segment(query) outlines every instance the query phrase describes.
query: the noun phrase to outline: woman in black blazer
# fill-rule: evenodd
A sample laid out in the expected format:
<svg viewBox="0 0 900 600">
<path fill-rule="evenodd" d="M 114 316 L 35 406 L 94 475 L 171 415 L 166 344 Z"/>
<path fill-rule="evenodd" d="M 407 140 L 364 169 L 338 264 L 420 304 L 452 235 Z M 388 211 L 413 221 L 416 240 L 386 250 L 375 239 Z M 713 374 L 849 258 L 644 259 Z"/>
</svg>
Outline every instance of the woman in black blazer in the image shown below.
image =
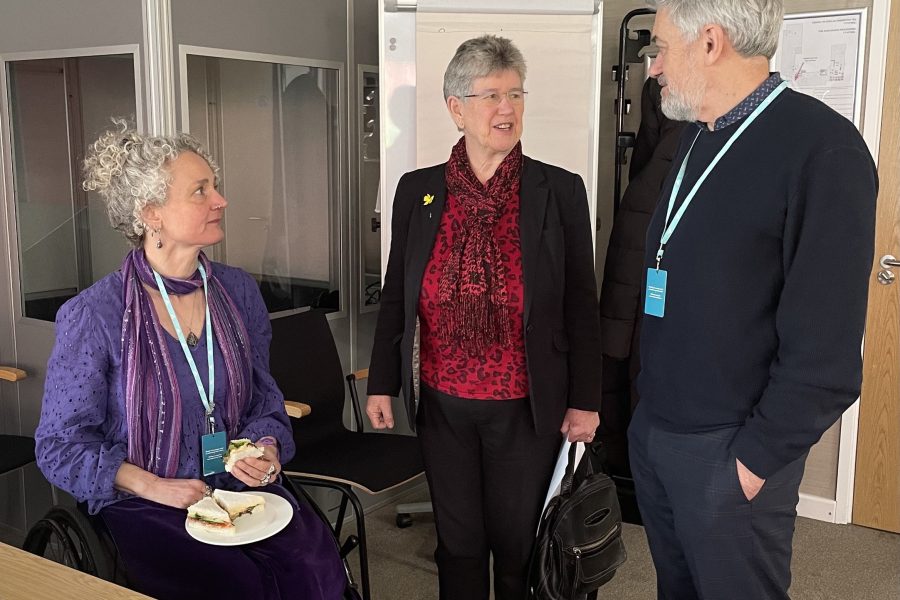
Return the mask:
<svg viewBox="0 0 900 600">
<path fill-rule="evenodd" d="M 462 135 L 446 164 L 410 172 L 400 179 L 393 205 L 392 241 L 369 374 L 367 413 L 375 429 L 394 427 L 391 398 L 403 391 L 410 420 L 418 430 L 438 531 L 437 560 L 441 600 L 487 600 L 490 586 L 489 563 L 492 554 L 496 600 L 524 599 L 529 553 L 563 433 L 571 441 L 591 441 L 599 421 L 601 351 L 590 222 L 585 186 L 577 174 L 522 156 L 520 140 L 525 99 L 525 63 L 519 50 L 507 39 L 488 35 L 463 42 L 448 66 L 443 82 L 447 107 Z M 417 402 L 414 394 L 413 348 L 418 320 L 420 332 L 420 394 Z"/>
</svg>

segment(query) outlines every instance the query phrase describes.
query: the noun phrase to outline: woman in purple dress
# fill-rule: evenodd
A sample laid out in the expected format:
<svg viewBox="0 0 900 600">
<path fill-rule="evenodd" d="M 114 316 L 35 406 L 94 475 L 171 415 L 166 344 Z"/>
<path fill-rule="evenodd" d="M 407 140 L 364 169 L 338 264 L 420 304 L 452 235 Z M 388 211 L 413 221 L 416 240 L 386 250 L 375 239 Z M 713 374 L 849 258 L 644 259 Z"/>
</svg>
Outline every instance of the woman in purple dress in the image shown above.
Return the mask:
<svg viewBox="0 0 900 600">
<path fill-rule="evenodd" d="M 119 130 L 105 133 L 90 148 L 85 163 L 85 189 L 99 192 L 106 203 L 111 223 L 135 246 L 119 269 L 66 303 L 57 314 L 57 341 L 48 365 L 41 419 L 36 434 L 38 464 L 47 478 L 101 516 L 115 541 L 133 588 L 157 598 L 271 598 L 336 599 L 342 597 L 347 580 L 330 530 L 307 506 L 299 506 L 278 482 L 282 462 L 292 459 L 295 449 L 282 395 L 268 371 L 271 324 L 257 284 L 245 271 L 209 261 L 201 249 L 224 239 L 221 223 L 227 202 L 217 191 L 217 166 L 191 136 L 151 137 L 129 131 L 122 122 Z M 236 546 L 207 545 L 190 537 L 185 528 L 186 508 L 214 489 L 264 490 L 287 498 L 295 512 L 289 525 L 277 534 L 252 544 Z M 239 460 L 230 473 L 203 474 L 222 469 L 203 462 L 202 449 L 223 445 L 226 439 L 249 438 L 264 449 L 262 457 Z"/>
</svg>

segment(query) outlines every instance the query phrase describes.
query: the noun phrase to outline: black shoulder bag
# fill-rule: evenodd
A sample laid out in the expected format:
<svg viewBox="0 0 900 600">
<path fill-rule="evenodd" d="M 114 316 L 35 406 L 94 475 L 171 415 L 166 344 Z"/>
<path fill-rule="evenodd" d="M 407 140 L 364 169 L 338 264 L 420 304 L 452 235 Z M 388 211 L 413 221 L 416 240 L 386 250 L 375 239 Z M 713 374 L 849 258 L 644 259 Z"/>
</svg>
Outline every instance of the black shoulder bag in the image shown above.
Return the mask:
<svg viewBox="0 0 900 600">
<path fill-rule="evenodd" d="M 529 570 L 529 600 L 574 600 L 585 597 L 613 578 L 616 570 L 627 558 L 621 535 L 621 513 L 614 482 L 606 475 L 595 472 L 587 449 L 576 473 L 575 464 L 576 445 L 572 444 L 569 450 L 568 463 L 562 482 L 560 494 L 552 499 L 542 515 Z"/>
</svg>

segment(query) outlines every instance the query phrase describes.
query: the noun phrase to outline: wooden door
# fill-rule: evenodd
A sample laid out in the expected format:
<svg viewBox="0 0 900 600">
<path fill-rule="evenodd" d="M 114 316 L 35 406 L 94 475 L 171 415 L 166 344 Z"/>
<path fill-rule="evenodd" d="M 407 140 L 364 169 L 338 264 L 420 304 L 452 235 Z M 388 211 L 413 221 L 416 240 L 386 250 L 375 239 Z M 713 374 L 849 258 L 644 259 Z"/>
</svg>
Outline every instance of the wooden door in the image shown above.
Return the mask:
<svg viewBox="0 0 900 600">
<path fill-rule="evenodd" d="M 900 533 L 900 277 L 889 286 L 878 283 L 876 277 L 881 268 L 878 261 L 885 255 L 900 256 L 900 61 L 896 60 L 900 53 L 900 1 L 892 3 L 890 20 L 880 149 L 878 165 L 880 184 L 877 214 L 875 258 L 870 287 L 864 355 L 864 377 L 861 397 L 852 522 L 857 524 Z M 894 273 L 900 276 L 900 268 L 893 268 Z"/>
</svg>

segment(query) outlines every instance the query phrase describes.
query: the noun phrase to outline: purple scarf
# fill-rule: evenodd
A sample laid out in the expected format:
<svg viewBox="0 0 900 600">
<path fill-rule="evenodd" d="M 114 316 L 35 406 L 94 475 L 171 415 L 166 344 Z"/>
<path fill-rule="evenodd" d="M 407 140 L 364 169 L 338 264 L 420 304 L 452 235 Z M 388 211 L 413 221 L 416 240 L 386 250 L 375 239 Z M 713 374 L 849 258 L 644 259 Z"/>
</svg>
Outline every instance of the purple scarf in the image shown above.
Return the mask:
<svg viewBox="0 0 900 600">
<path fill-rule="evenodd" d="M 162 477 L 174 477 L 178 468 L 182 418 L 182 396 L 166 341 L 168 334 L 161 326 L 145 286 L 159 289 L 143 249 L 135 249 L 127 255 L 122 266 L 125 306 L 122 330 L 122 342 L 129 462 Z M 251 360 L 248 335 L 238 310 L 214 273 L 207 257 L 201 251 L 199 258 L 208 275 L 208 301 L 213 330 L 224 359 L 228 386 L 224 417 L 229 438 L 234 438 L 239 430 L 240 417 L 249 399 L 251 391 Z M 203 286 L 199 270 L 186 280 L 162 277 L 169 294 L 184 295 Z M 194 397 L 196 393 L 192 388 L 187 394 Z"/>
</svg>

